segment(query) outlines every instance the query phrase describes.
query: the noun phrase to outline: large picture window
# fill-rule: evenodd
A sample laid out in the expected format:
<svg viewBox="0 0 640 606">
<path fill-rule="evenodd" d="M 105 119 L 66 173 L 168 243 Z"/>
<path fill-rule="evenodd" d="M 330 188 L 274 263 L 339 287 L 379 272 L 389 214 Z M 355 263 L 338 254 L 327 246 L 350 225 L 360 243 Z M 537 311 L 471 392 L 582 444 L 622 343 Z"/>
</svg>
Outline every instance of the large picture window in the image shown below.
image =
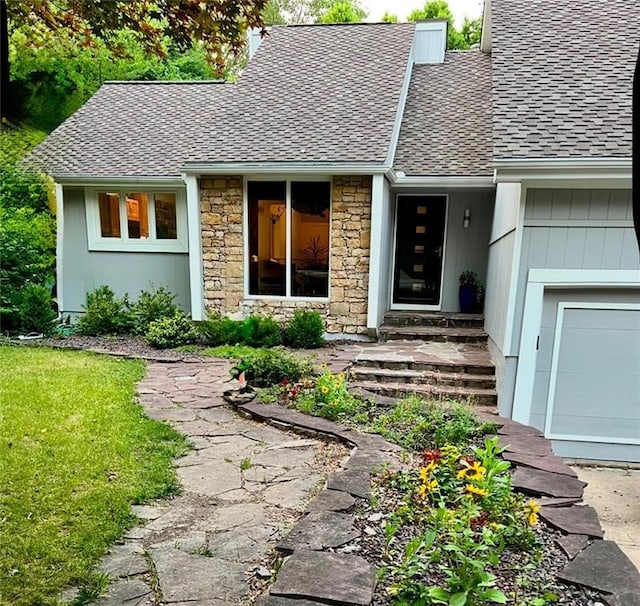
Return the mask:
<svg viewBox="0 0 640 606">
<path fill-rule="evenodd" d="M 186 204 L 180 192 L 114 188 L 107 190 L 86 190 L 88 239 L 90 250 L 126 250 L 181 252 L 187 252 Z"/>
<path fill-rule="evenodd" d="M 329 278 L 330 200 L 330 183 L 326 181 L 249 181 L 247 189 L 249 233 L 249 294 L 281 297 L 324 298 L 328 296 Z"/>
</svg>

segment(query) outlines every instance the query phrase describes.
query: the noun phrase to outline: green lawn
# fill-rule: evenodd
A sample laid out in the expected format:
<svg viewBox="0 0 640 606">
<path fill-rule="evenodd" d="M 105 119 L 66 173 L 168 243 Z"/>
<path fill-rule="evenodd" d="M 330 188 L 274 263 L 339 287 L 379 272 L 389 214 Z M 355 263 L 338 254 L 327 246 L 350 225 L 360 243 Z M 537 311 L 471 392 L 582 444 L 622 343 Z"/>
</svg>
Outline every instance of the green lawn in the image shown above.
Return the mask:
<svg viewBox="0 0 640 606">
<path fill-rule="evenodd" d="M 130 514 L 130 504 L 176 493 L 179 488 L 171 462 L 172 458 L 187 449 L 186 440 L 166 425 L 146 418 L 134 399 L 136 383 L 144 376 L 144 363 L 108 358 L 80 352 L 54 351 L 42 348 L 0 347 L 0 604 L 17 606 L 55 604 L 59 591 L 70 584 L 93 588 L 100 583 L 92 569 L 110 544 L 136 521 Z"/>
</svg>

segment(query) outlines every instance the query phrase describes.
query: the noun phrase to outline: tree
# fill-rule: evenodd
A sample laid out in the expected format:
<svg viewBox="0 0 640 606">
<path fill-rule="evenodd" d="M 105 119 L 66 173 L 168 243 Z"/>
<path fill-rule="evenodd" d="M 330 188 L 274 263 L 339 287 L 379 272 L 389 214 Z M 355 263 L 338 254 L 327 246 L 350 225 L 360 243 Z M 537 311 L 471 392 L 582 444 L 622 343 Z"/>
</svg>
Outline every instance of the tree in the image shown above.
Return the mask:
<svg viewBox="0 0 640 606">
<path fill-rule="evenodd" d="M 322 14 L 318 22 L 327 24 L 334 23 L 346 23 L 361 22 L 367 15 L 367 11 L 360 6 L 356 0 L 338 0 L 332 4 L 324 14 Z"/>
<path fill-rule="evenodd" d="M 291 24 L 312 23 L 319 22 L 320 18 L 333 4 L 333 0 L 269 0 L 263 12 L 263 18 L 265 25 L 280 25 Z"/>
<path fill-rule="evenodd" d="M 381 19 L 382 22 L 393 23 L 397 23 L 398 19 L 397 15 L 391 13 L 387 11 L 386 10 Z"/>
<path fill-rule="evenodd" d="M 30 29 L 30 42 L 34 45 L 43 44 L 55 37 L 58 42 L 88 48 L 96 48 L 101 40 L 116 54 L 124 52 L 120 37 L 123 31 L 130 32 L 148 54 L 163 57 L 168 56 L 167 41 L 182 51 L 199 44 L 205 50 L 208 60 L 220 70 L 224 67 L 228 55 L 238 55 L 244 48 L 247 28 L 264 28 L 262 13 L 268 0 L 135 0 L 112 0 L 100 2 L 93 0 L 0 0 L 2 4 L 0 31 L 3 50 L 7 44 L 9 30 L 24 26 Z M 2 87 L 2 112 L 10 110 L 8 87 Z M 3 79 L 8 73 L 8 53 L 2 52 L 2 69 Z"/>
<path fill-rule="evenodd" d="M 453 14 L 446 0 L 429 0 L 422 9 L 417 9 L 411 12 L 407 21 L 416 21 L 428 19 L 445 19 L 448 25 L 447 44 L 447 49 L 469 49 L 471 45 L 479 42 L 481 31 L 481 19 L 472 20 L 466 19 L 460 32 L 455 27 Z"/>
</svg>

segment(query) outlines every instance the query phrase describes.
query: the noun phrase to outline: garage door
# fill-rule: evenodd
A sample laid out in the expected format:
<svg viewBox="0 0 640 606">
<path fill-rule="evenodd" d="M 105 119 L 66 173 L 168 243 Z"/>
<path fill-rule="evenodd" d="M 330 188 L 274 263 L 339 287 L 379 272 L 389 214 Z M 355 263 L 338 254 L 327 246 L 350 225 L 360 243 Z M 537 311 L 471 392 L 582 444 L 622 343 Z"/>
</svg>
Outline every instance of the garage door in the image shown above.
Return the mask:
<svg viewBox="0 0 640 606">
<path fill-rule="evenodd" d="M 636 292 L 559 291 L 550 290 L 545 292 L 533 395 L 531 421 L 553 440 L 555 452 L 561 456 L 591 459 L 640 461 L 640 306 Z"/>
</svg>

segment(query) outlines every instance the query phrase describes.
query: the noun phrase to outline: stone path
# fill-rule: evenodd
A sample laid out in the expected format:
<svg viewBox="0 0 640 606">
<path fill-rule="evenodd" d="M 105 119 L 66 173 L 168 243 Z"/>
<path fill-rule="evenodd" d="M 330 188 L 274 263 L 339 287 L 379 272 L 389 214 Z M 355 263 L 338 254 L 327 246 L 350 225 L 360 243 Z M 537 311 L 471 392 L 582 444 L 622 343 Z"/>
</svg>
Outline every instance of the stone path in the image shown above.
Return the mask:
<svg viewBox="0 0 640 606">
<path fill-rule="evenodd" d="M 149 364 L 147 377 L 139 384 L 140 401 L 149 417 L 169 422 L 193 441 L 196 449 L 177 461 L 178 474 L 184 489 L 182 496 L 150 506 L 134 507 L 134 512 L 146 522 L 126 533 L 124 543 L 113 547 L 100 566 L 112 579 L 108 594 L 97 602 L 101 606 L 154 606 L 161 603 L 176 606 L 215 606 L 247 603 L 270 579 L 274 548 L 286 531 L 302 513 L 310 497 L 323 485 L 327 474 L 337 468 L 349 453 L 349 449 L 337 444 L 304 437 L 241 417 L 223 404 L 222 392 L 229 388 L 228 362 L 215 360 L 207 363 Z"/>
<path fill-rule="evenodd" d="M 228 362 L 217 360 L 204 363 L 149 364 L 147 377 L 139 386 L 140 399 L 148 416 L 171 423 L 194 442 L 195 450 L 177 461 L 178 473 L 185 490 L 181 496 L 157 505 L 133 508 L 146 523 L 128 532 L 123 543 L 115 546 L 101 564 L 112 580 L 107 595 L 98 601 L 99 606 L 214 606 L 254 604 L 262 606 L 370 605 L 375 587 L 375 570 L 365 559 L 352 554 L 351 545 L 360 535 L 352 512 L 356 497 L 369 497 L 372 471 L 382 464 L 401 468 L 399 448 L 376 435 L 358 433 L 332 422 L 278 406 L 254 402 L 238 405 L 236 413 L 224 404 L 222 394 L 228 387 Z M 639 606 L 640 574 L 613 541 L 602 540 L 603 534 L 596 510 L 581 503 L 585 484 L 554 453 L 540 432 L 485 410 L 477 415 L 498 423 L 500 441 L 515 468 L 513 486 L 540 499 L 542 518 L 564 534 L 557 542 L 570 559 L 558 578 L 611 593 L 603 599 L 610 606 Z M 347 351 L 336 350 L 327 361 L 333 371 L 342 370 L 348 359 Z M 270 568 L 277 551 L 285 557 L 277 574 Z"/>
</svg>

